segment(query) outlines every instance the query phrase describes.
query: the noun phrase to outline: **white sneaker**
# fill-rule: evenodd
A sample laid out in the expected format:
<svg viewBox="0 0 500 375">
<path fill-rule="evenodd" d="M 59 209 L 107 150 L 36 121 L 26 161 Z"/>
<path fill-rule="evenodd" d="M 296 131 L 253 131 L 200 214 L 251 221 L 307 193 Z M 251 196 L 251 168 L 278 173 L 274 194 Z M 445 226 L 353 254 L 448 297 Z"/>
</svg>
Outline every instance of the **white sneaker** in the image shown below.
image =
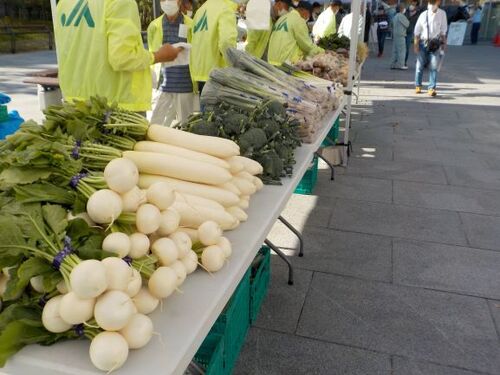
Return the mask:
<svg viewBox="0 0 500 375">
<path fill-rule="evenodd" d="M 405 66 L 400 67 L 400 70 L 408 70 L 408 66 L 405 65 Z"/>
</svg>

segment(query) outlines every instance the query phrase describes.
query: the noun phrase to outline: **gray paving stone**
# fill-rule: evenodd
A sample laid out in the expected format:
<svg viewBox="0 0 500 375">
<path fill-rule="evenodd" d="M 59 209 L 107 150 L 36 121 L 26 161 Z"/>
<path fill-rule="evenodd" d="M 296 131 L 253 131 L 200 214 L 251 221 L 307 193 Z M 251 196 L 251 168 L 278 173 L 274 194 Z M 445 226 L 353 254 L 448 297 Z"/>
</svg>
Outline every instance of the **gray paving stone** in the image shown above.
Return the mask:
<svg viewBox="0 0 500 375">
<path fill-rule="evenodd" d="M 288 285 L 288 268 L 282 265 L 285 264 L 276 256 L 272 256 L 271 277 L 268 293 L 264 302 L 257 320 L 254 324 L 256 327 L 265 328 L 287 333 L 294 333 L 300 316 L 305 299 L 312 277 L 312 272 L 299 269 L 295 269 L 293 286 Z"/>
<path fill-rule="evenodd" d="M 392 181 L 388 180 L 370 178 L 344 175 L 337 175 L 334 181 L 330 180 L 329 170 L 322 170 L 319 174 L 317 184 L 314 193 L 322 197 L 344 198 L 349 199 L 364 200 L 376 202 L 385 202 L 390 203 L 392 200 Z"/>
<path fill-rule="evenodd" d="M 443 129 L 435 127 L 431 127 L 429 128 L 425 127 L 419 128 L 412 127 L 408 127 L 400 126 L 397 131 L 398 134 L 406 135 L 416 137 L 420 137 L 425 140 L 429 140 L 439 138 L 449 139 L 468 140 L 473 140 L 468 130 L 466 129 L 455 128 L 452 132 L 447 129 Z M 450 119 L 449 122 L 450 124 L 457 121 Z"/>
<path fill-rule="evenodd" d="M 392 269 L 391 254 L 392 245 L 391 238 L 364 234 L 344 232 L 327 229 L 310 227 L 303 232 L 305 246 L 303 258 L 296 257 L 290 258 L 294 266 L 298 268 L 357 277 L 367 279 L 377 280 L 390 282 L 392 277 Z"/>
<path fill-rule="evenodd" d="M 489 300 L 488 302 L 491 313 L 496 326 L 497 331 L 499 339 L 500 339 L 500 300 Z"/>
<path fill-rule="evenodd" d="M 374 144 L 370 142 L 355 142 L 352 147 L 353 147 L 350 155 L 350 159 L 361 159 L 376 160 L 393 161 L 393 146 L 388 144 L 386 145 L 380 145 Z"/>
<path fill-rule="evenodd" d="M 454 212 L 440 210 L 426 209 L 395 205 L 351 200 L 338 200 L 335 204 L 329 227 L 336 229 L 411 239 L 423 240 L 460 245 L 467 245 L 467 243 L 458 214 Z"/>
<path fill-rule="evenodd" d="M 293 194 L 282 214 L 290 223 L 300 230 L 307 226 L 314 226 L 327 227 L 330 216 L 332 212 L 332 200 L 328 198 L 322 198 L 312 195 L 307 195 Z"/>
<path fill-rule="evenodd" d="M 368 374 L 385 375 L 390 375 L 390 361 L 387 355 L 347 347 L 274 332 L 257 329 L 251 329 L 247 337 L 247 341 L 240 356 L 234 375 L 321 375 L 364 375 Z"/>
<path fill-rule="evenodd" d="M 471 375 L 480 374 L 477 372 L 470 371 L 451 367 L 443 366 L 430 363 L 407 358 L 397 357 L 393 357 L 393 370 L 392 375 Z"/>
<path fill-rule="evenodd" d="M 427 184 L 401 181 L 394 181 L 394 203 L 414 206 L 419 207 L 425 207 L 458 211 L 485 214 L 500 215 L 500 191 L 490 190 L 483 190 L 446 185 Z"/>
<path fill-rule="evenodd" d="M 375 161 L 364 159 L 350 159 L 348 168 L 342 173 L 349 175 L 354 175 L 387 179 L 422 182 L 442 184 L 447 184 L 446 177 L 442 166 L 431 163 L 402 161 L 389 161 L 375 160 Z"/>
<path fill-rule="evenodd" d="M 302 336 L 389 353 L 471 370 L 497 373 L 500 368 L 500 346 L 493 322 L 485 299 L 407 287 L 384 283 L 368 282 L 356 279 L 315 273 L 300 321 L 297 333 Z"/>
<path fill-rule="evenodd" d="M 450 184 L 460 186 L 493 189 L 500 190 L 500 170 L 496 171 L 491 168 L 474 168 L 455 166 L 443 166 Z"/>
<path fill-rule="evenodd" d="M 395 239 L 393 243 L 394 255 L 394 282 L 400 284 L 454 292 L 490 298 L 500 298 L 500 253 L 495 251 L 474 249 L 470 248 Z"/>
<path fill-rule="evenodd" d="M 500 217 L 461 213 L 461 217 L 464 225 L 468 240 L 473 247 L 483 248 L 487 249 L 500 250 Z"/>
</svg>

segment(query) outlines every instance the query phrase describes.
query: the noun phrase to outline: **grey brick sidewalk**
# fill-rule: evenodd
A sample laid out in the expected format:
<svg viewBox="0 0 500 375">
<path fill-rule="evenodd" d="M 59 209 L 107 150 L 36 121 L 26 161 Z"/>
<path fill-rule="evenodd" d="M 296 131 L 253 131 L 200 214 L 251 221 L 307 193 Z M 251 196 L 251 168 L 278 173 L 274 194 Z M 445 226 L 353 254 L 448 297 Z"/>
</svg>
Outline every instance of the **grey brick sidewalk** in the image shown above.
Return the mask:
<svg viewBox="0 0 500 375">
<path fill-rule="evenodd" d="M 327 170 L 321 170 L 315 196 L 294 196 L 283 215 L 304 232 L 306 243 L 304 258 L 290 257 L 297 271 L 295 286 L 291 287 L 286 284 L 286 268 L 274 256 L 270 291 L 257 322 L 250 331 L 235 374 L 256 375 L 266 374 L 437 375 L 500 374 L 500 48 L 482 45 L 450 48 L 438 81 L 438 97 L 416 96 L 413 91 L 414 62 L 408 72 L 389 70 L 389 58 L 369 58 L 363 76 L 363 86 L 353 125 L 354 154 L 347 170 L 337 169 L 337 180 L 331 183 Z M 292 253 L 297 244 L 293 237 L 278 223 L 271 234 L 272 240 Z M 390 55 L 390 43 L 386 48 L 386 55 Z"/>
</svg>

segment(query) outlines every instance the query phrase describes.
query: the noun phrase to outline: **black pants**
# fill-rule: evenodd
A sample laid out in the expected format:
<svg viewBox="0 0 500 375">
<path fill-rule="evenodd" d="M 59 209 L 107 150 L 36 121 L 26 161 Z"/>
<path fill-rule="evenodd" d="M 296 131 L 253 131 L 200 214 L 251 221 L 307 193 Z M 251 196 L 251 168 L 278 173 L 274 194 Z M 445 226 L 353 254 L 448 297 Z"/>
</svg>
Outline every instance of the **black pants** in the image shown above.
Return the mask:
<svg viewBox="0 0 500 375">
<path fill-rule="evenodd" d="M 479 31 L 480 29 L 480 23 L 474 23 L 472 24 L 471 35 L 471 43 L 473 44 L 477 44 Z"/>
<path fill-rule="evenodd" d="M 379 54 L 383 54 L 385 41 L 387 35 L 387 31 L 385 30 L 377 30 L 377 34 L 378 44 Z"/>
</svg>

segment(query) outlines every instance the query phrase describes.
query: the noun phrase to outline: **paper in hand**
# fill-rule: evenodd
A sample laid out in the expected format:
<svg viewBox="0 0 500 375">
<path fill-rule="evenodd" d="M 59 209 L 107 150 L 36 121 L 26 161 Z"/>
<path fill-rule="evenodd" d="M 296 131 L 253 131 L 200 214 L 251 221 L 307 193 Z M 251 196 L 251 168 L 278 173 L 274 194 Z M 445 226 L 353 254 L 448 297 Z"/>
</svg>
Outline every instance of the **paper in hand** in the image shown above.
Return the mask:
<svg viewBox="0 0 500 375">
<path fill-rule="evenodd" d="M 178 66 L 185 65 L 189 65 L 189 55 L 191 47 L 191 44 L 182 42 L 180 42 L 172 45 L 173 47 L 182 48 L 182 49 L 179 53 L 176 59 L 172 61 L 164 63 L 163 66 L 166 67 Z"/>
</svg>

